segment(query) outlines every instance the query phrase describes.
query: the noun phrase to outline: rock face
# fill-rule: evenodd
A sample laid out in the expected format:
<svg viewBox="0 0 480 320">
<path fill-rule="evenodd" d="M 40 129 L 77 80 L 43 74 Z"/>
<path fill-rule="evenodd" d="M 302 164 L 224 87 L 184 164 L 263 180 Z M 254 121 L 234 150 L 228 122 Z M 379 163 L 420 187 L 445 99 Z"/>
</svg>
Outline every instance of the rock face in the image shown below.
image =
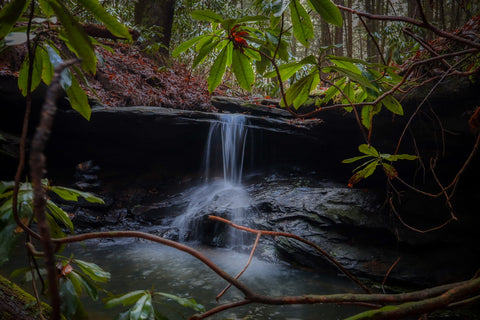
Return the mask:
<svg viewBox="0 0 480 320">
<path fill-rule="evenodd" d="M 387 210 L 382 210 L 382 197 L 372 190 L 351 189 L 332 184 L 309 186 L 296 185 L 290 181 L 266 181 L 253 187 L 253 202 L 258 211 L 252 225 L 259 229 L 287 232 L 300 236 L 320 246 L 352 273 L 358 276 L 382 281 L 389 269 L 399 257 L 399 261 L 388 277 L 389 281 L 425 285 L 460 279 L 466 274 L 473 273 L 478 265 L 480 251 L 465 241 L 464 246 L 460 251 L 455 243 L 447 240 L 440 240 L 441 235 L 452 231 L 442 232 L 432 237 L 422 238 L 423 244 L 411 238 L 413 232 L 408 232 L 397 220 L 390 217 Z M 314 249 L 293 239 L 279 237 L 269 240 L 274 243 L 280 258 L 294 263 L 321 271 L 333 270 L 333 265 Z M 479 237 L 471 232 L 470 239 Z"/>
</svg>

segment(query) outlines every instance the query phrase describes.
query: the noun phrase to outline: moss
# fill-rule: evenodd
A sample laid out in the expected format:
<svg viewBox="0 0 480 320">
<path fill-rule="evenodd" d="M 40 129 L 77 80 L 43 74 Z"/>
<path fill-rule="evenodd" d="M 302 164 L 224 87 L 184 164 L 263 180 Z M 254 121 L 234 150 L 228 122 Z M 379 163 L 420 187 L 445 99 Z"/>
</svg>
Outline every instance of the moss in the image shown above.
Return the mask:
<svg viewBox="0 0 480 320">
<path fill-rule="evenodd" d="M 0 276 L 0 319 L 4 320 L 12 319 L 21 320 L 40 319 L 39 312 L 37 305 L 36 299 L 31 295 L 15 284 L 4 277 Z M 42 309 L 44 317 L 48 319 L 51 309 L 51 307 L 44 303 L 42 303 Z"/>
</svg>

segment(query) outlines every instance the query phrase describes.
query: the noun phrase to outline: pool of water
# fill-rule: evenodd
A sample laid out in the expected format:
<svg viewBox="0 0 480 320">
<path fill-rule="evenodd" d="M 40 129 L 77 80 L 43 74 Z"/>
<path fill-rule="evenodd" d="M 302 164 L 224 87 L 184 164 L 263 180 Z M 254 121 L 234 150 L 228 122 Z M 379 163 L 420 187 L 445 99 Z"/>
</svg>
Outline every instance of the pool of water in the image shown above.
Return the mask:
<svg viewBox="0 0 480 320">
<path fill-rule="evenodd" d="M 75 258 L 96 263 L 111 274 L 111 280 L 104 288 L 115 294 L 122 294 L 134 290 L 150 290 L 163 292 L 194 299 L 208 309 L 223 303 L 241 300 L 243 296 L 237 289 L 232 288 L 217 303 L 214 298 L 228 284 L 202 263 L 189 255 L 171 248 L 141 240 L 118 240 L 114 241 L 88 241 L 83 244 L 70 245 L 62 255 L 73 254 Z M 296 269 L 284 264 L 267 262 L 254 258 L 250 266 L 240 279 L 258 293 L 275 296 L 309 294 L 325 294 L 351 292 L 358 292 L 357 288 L 347 279 L 329 274 L 322 274 Z M 286 306 L 268 306 L 257 304 L 253 304 L 225 311 L 208 319 L 266 319 L 284 320 L 343 319 L 361 310 L 359 307 L 328 305 Z M 195 247 L 227 272 L 233 275 L 237 274 L 248 260 L 248 254 L 221 248 Z M 102 301 L 83 300 L 91 319 L 106 320 L 114 319 L 116 315 L 127 308 L 104 309 Z M 162 299 L 157 306 L 172 320 L 185 319 L 195 313 L 193 310 L 182 307 Z M 19 266 L 23 260 L 20 255 L 2 267 L 2 273 L 7 274 Z"/>
</svg>

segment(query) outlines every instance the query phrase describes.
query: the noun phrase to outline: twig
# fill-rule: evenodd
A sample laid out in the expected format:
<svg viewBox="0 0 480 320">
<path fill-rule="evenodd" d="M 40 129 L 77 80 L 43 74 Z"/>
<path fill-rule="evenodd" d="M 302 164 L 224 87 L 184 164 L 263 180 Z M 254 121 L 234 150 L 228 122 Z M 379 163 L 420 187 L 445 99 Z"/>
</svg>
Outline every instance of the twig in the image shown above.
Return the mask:
<svg viewBox="0 0 480 320">
<path fill-rule="evenodd" d="M 447 32 L 427 22 L 412 18 L 409 17 L 399 16 L 379 15 L 367 13 L 343 6 L 337 5 L 339 9 L 370 19 L 388 21 L 392 21 L 403 22 L 427 29 L 442 37 L 447 38 L 451 40 L 465 44 L 473 48 L 480 49 L 480 43 L 461 37 L 449 32 Z"/>
<path fill-rule="evenodd" d="M 343 273 L 349 278 L 361 287 L 366 293 L 371 293 L 370 289 L 368 288 L 351 274 L 337 261 L 329 254 L 324 250 L 317 245 L 301 237 L 289 233 L 273 231 L 269 231 L 259 230 L 253 229 L 235 224 L 229 220 L 219 217 L 210 215 L 208 219 L 216 220 L 227 224 L 237 229 L 252 233 L 273 236 L 280 236 L 294 239 L 301 242 L 306 244 L 312 247 L 318 251 L 332 263 Z"/>
<path fill-rule="evenodd" d="M 30 270 L 32 279 L 32 287 L 36 301 L 37 301 L 37 307 L 39 308 L 38 313 L 40 317 L 41 320 L 45 320 L 44 316 L 43 315 L 43 310 L 42 303 L 39 296 L 39 292 L 38 292 L 36 283 L 35 270 L 37 270 L 34 256 L 30 253 L 28 246 L 27 247 L 27 254 L 30 266 Z"/>
<path fill-rule="evenodd" d="M 434 158 L 431 158 L 430 161 L 430 169 L 432 173 L 433 177 L 437 183 L 441 190 L 441 192 L 445 195 L 447 206 L 449 207 L 450 211 L 451 219 L 455 220 L 459 220 L 458 219 L 455 215 L 453 207 L 450 200 L 449 196 L 446 191 L 446 190 L 441 183 L 436 174 L 434 170 L 435 165 L 436 161 Z"/>
<path fill-rule="evenodd" d="M 393 204 L 393 200 L 394 199 L 390 198 L 390 205 L 392 210 L 402 224 L 409 229 L 419 233 L 427 233 L 440 229 L 444 227 L 453 221 L 456 221 L 452 218 L 451 218 L 442 224 L 438 226 L 430 228 L 431 229 L 421 230 L 411 226 L 404 222 L 404 221 L 401 217 L 398 212 L 395 208 Z"/>
<path fill-rule="evenodd" d="M 426 95 L 419 104 L 416 109 L 412 114 L 406 124 L 399 138 L 394 154 L 397 154 L 399 150 L 401 143 L 406 132 L 411 123 L 423 105 L 428 99 L 433 92 L 440 84 L 442 82 L 449 72 L 453 67 L 450 68 L 450 69 L 443 74 L 439 81 L 435 83 L 435 84 Z"/>
<path fill-rule="evenodd" d="M 258 245 L 259 240 L 261 236 L 261 233 L 257 233 L 257 235 L 252 249 L 248 260 L 246 264 L 242 270 L 235 276 L 235 279 L 239 279 L 240 276 L 246 271 L 250 264 L 252 260 L 256 249 Z M 232 285 L 230 283 L 217 295 L 216 299 L 217 303 L 219 300 L 227 291 Z"/>
<path fill-rule="evenodd" d="M 19 146 L 19 162 L 15 176 L 15 180 L 12 197 L 12 213 L 16 224 L 33 237 L 39 239 L 39 235 L 26 225 L 22 221 L 19 216 L 18 209 L 18 195 L 21 179 L 25 165 L 25 161 L 26 157 L 25 153 L 26 145 L 26 137 L 28 132 L 32 101 L 31 93 L 33 69 L 34 63 L 33 64 L 36 48 L 36 44 L 32 49 L 30 37 L 30 31 L 33 18 L 34 15 L 35 1 L 31 1 L 29 21 L 27 27 L 27 51 L 28 49 L 27 59 L 29 59 L 29 64 L 27 82 L 27 88 L 25 112 L 23 120 L 22 131 Z"/>
<path fill-rule="evenodd" d="M 398 257 L 396 260 L 390 267 L 385 275 L 385 276 L 382 282 L 381 286 L 384 293 L 385 293 L 384 286 L 390 274 L 395 267 L 398 263 L 400 261 L 401 257 Z"/>
<path fill-rule="evenodd" d="M 384 57 L 380 47 L 377 41 L 371 32 L 368 26 L 362 17 L 363 16 L 358 15 L 358 17 L 368 34 L 370 38 L 373 42 L 378 52 L 383 64 L 386 65 L 388 65 L 387 64 Z"/>
<path fill-rule="evenodd" d="M 480 134 L 477 134 L 477 137 L 473 148 L 469 156 L 464 164 L 455 177 L 452 182 L 447 188 L 449 188 L 453 186 L 453 189 L 449 196 L 450 200 L 453 196 L 456 190 L 459 180 L 463 173 L 474 157 L 479 147 L 480 143 Z"/>
<path fill-rule="evenodd" d="M 423 47 L 433 55 L 435 56 L 439 56 L 439 54 L 431 47 L 429 43 L 425 41 L 413 33 L 411 29 L 409 28 L 403 28 L 404 33 L 405 33 L 421 44 Z M 441 62 L 445 64 L 448 68 L 451 68 L 451 65 L 444 59 L 442 59 Z"/>
</svg>

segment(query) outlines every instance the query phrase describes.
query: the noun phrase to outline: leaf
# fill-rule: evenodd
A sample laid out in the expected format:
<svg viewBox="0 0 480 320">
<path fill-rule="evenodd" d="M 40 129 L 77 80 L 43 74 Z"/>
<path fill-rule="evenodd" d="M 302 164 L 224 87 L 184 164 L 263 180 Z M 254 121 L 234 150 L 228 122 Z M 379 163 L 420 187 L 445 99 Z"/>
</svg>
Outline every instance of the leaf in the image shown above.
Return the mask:
<svg viewBox="0 0 480 320">
<path fill-rule="evenodd" d="M 41 81 L 42 77 L 42 72 L 43 66 L 42 68 L 43 59 L 40 48 L 36 48 L 34 57 L 31 83 L 31 93 L 37 88 Z M 28 71 L 30 62 L 28 56 L 27 56 L 22 64 L 19 72 L 18 83 L 19 88 L 22 93 L 26 97 L 28 88 L 27 89 L 28 83 Z"/>
<path fill-rule="evenodd" d="M 342 91 L 343 91 L 342 98 L 342 103 L 345 104 L 355 103 L 354 98 L 354 92 L 353 87 L 351 81 L 347 82 Z"/>
<path fill-rule="evenodd" d="M 280 17 L 284 12 L 289 5 L 290 4 L 290 0 L 275 0 L 275 1 L 272 5 L 272 12 L 274 17 Z"/>
<path fill-rule="evenodd" d="M 103 23 L 112 34 L 118 37 L 123 38 L 129 41 L 132 41 L 132 38 L 130 34 L 128 29 L 122 24 L 113 16 L 108 13 L 105 9 L 99 2 L 98 0 L 78 0 L 78 3 L 82 4 L 84 8 L 86 8 L 95 18 Z"/>
<path fill-rule="evenodd" d="M 358 148 L 358 150 L 362 153 L 369 155 L 373 157 L 379 157 L 380 155 L 378 151 L 372 146 L 366 145 L 368 144 L 361 144 Z"/>
<path fill-rule="evenodd" d="M 147 294 L 147 291 L 143 290 L 136 290 L 120 296 L 107 299 L 106 301 L 105 308 L 111 308 L 120 304 L 124 305 L 122 306 L 127 306 L 133 304 L 143 295 Z"/>
<path fill-rule="evenodd" d="M 23 0 L 15 0 L 4 6 L 0 12 L 0 41 L 8 34 L 15 24 L 25 11 L 31 1 Z"/>
<path fill-rule="evenodd" d="M 297 109 L 307 100 L 310 93 L 312 89 L 316 87 L 319 84 L 320 80 L 318 72 L 313 72 L 295 83 L 287 90 L 286 94 L 287 102 L 289 105 L 293 104 L 294 108 Z"/>
<path fill-rule="evenodd" d="M 0 266 L 9 260 L 15 248 L 17 243 L 20 238 L 20 234 L 15 234 L 15 230 L 17 226 L 13 218 L 11 211 L 10 210 L 10 214 L 4 215 L 0 217 Z"/>
<path fill-rule="evenodd" d="M 199 304 L 193 299 L 189 299 L 176 296 L 171 294 L 160 292 L 154 292 L 154 295 L 159 295 L 170 299 L 183 306 L 191 308 L 199 312 L 203 312 L 205 311 L 205 307 L 203 305 Z"/>
<path fill-rule="evenodd" d="M 373 174 L 378 164 L 378 161 L 373 161 L 364 168 L 356 173 L 349 179 L 348 186 L 352 186 L 362 180 L 368 177 Z"/>
<path fill-rule="evenodd" d="M 75 271 L 73 271 L 68 274 L 68 277 L 72 282 L 78 295 L 82 295 L 81 294 L 84 290 L 90 298 L 95 301 L 98 300 L 98 292 L 96 288 L 86 279 Z"/>
<path fill-rule="evenodd" d="M 42 71 L 41 78 L 46 85 L 50 85 L 52 78 L 53 78 L 54 68 L 51 62 L 50 63 L 49 55 L 46 50 L 42 47 L 38 47 L 37 50 L 39 50 L 41 55 L 42 61 Z"/>
<path fill-rule="evenodd" d="M 210 54 L 217 46 L 221 42 L 220 38 L 213 40 L 213 36 L 211 40 L 212 41 L 207 42 L 200 48 L 199 52 L 193 61 L 192 66 L 192 68 L 194 68 L 199 64 L 200 64 L 204 61 L 208 54 Z"/>
<path fill-rule="evenodd" d="M 316 65 L 316 61 L 314 56 L 310 55 L 299 61 L 292 62 L 283 64 L 278 67 L 281 79 L 283 81 L 288 79 L 304 66 L 308 64 Z M 276 71 L 272 71 L 263 76 L 268 77 L 276 77 L 277 75 Z"/>
<path fill-rule="evenodd" d="M 152 298 L 150 294 L 151 293 L 145 293 L 136 303 L 130 310 L 130 320 L 138 320 L 140 319 L 145 320 L 143 319 L 153 320 L 154 315 L 152 302 Z"/>
<path fill-rule="evenodd" d="M 381 64 L 371 63 L 367 62 L 363 60 L 344 56 L 327 55 L 326 58 L 338 65 L 342 64 L 343 63 L 347 63 L 355 65 L 361 65 L 367 67 L 372 67 L 370 68 L 376 67 L 381 68 L 385 68 L 385 66 Z M 374 70 L 372 69 L 367 69 L 370 70 Z"/>
<path fill-rule="evenodd" d="M 342 160 L 342 163 L 352 163 L 365 158 L 370 157 L 370 155 L 362 155 L 364 156 L 359 156 L 355 157 Z"/>
<path fill-rule="evenodd" d="M 62 224 L 68 228 L 70 232 L 74 233 L 74 227 L 72 222 L 67 213 L 57 206 L 53 201 L 49 200 L 47 200 L 47 202 L 46 206 L 50 214 L 57 220 L 61 222 L 62 222 Z"/>
<path fill-rule="evenodd" d="M 210 70 L 210 73 L 207 80 L 208 82 L 208 89 L 211 94 L 218 85 L 219 85 L 222 80 L 226 68 L 228 57 L 228 46 L 227 46 L 222 49 L 222 50 L 214 62 Z"/>
<path fill-rule="evenodd" d="M 49 5 L 47 0 L 39 0 L 38 3 L 39 1 L 40 8 L 43 13 L 44 13 L 47 18 L 53 15 L 54 13 L 53 9 Z"/>
<path fill-rule="evenodd" d="M 68 319 L 72 319 L 75 314 L 80 303 L 79 299 L 76 293 L 75 288 L 71 280 L 65 277 L 59 278 L 59 295 L 61 299 L 61 310 L 63 315 Z"/>
<path fill-rule="evenodd" d="M 256 15 L 254 16 L 246 16 L 239 19 L 237 19 L 237 23 L 243 23 L 256 22 L 265 21 L 269 19 L 269 18 L 263 15 Z"/>
<path fill-rule="evenodd" d="M 339 67 L 349 70 L 359 75 L 361 75 L 362 74 L 360 69 L 353 63 L 352 62 L 345 59 L 341 59 L 340 57 L 333 56 L 329 56 L 328 59 L 333 63 Z"/>
<path fill-rule="evenodd" d="M 84 90 L 80 86 L 78 81 L 76 77 L 72 77 L 72 83 L 70 87 L 66 91 L 71 107 L 82 115 L 86 120 L 90 120 L 91 114 L 91 109 L 88 100 L 88 98 Z"/>
<path fill-rule="evenodd" d="M 253 60 L 258 61 L 262 59 L 262 57 L 260 53 L 250 48 L 244 48 L 244 54 L 249 57 L 249 58 Z"/>
<path fill-rule="evenodd" d="M 49 59 L 54 68 L 61 64 L 63 61 L 59 54 L 58 53 L 53 47 L 48 44 L 45 46 L 48 54 Z M 61 76 L 60 82 L 61 86 L 64 90 L 66 90 L 71 86 L 72 82 L 72 75 L 70 71 L 71 70 L 67 68 L 62 71 Z"/>
<path fill-rule="evenodd" d="M 384 171 L 389 178 L 392 179 L 398 176 L 398 173 L 396 169 L 391 165 L 386 163 L 382 163 L 382 166 Z"/>
<path fill-rule="evenodd" d="M 171 55 L 173 56 L 171 57 L 176 57 L 181 53 L 189 49 L 201 40 L 212 36 L 206 35 L 201 35 L 186 41 L 182 43 L 175 49 L 173 51 Z"/>
<path fill-rule="evenodd" d="M 64 238 L 67 236 L 66 235 L 60 227 L 55 219 L 49 214 L 47 214 L 46 217 L 50 227 L 50 232 L 52 237 L 57 238 Z M 62 247 L 64 246 L 63 244 Z"/>
<path fill-rule="evenodd" d="M 10 189 L 14 188 L 15 182 L 13 181 L 0 181 L 0 195 L 4 193 L 6 191 Z"/>
<path fill-rule="evenodd" d="M 368 129 L 372 128 L 371 127 L 372 114 L 373 110 L 373 106 L 371 105 L 366 105 L 362 107 L 361 114 L 361 121 L 364 126 Z"/>
<path fill-rule="evenodd" d="M 280 76 L 282 81 L 284 81 L 290 78 L 291 77 L 299 70 L 303 67 L 303 64 L 302 64 L 298 62 L 290 62 L 292 63 L 288 63 L 280 65 L 278 69 L 279 69 Z M 276 77 L 277 75 L 276 71 L 272 71 L 264 75 L 265 77 L 270 78 Z"/>
<path fill-rule="evenodd" d="M 249 58 L 239 49 L 234 49 L 232 55 L 232 65 L 233 71 L 238 82 L 241 87 L 247 91 L 251 91 L 251 87 L 255 80 L 255 76 L 251 62 Z"/>
<path fill-rule="evenodd" d="M 104 201 L 100 198 L 88 192 L 85 192 L 69 188 L 57 186 L 53 186 L 48 189 L 54 192 L 63 199 L 69 201 L 78 201 L 79 196 L 90 202 L 104 204 Z"/>
<path fill-rule="evenodd" d="M 83 272 L 93 280 L 96 281 L 100 282 L 105 283 L 109 280 L 111 276 L 110 273 L 105 271 L 100 267 L 94 263 L 87 262 L 82 260 L 74 259 L 73 262 L 79 266 Z"/>
<path fill-rule="evenodd" d="M 404 114 L 402 106 L 398 100 L 392 96 L 391 95 L 387 95 L 382 101 L 383 105 L 389 110 L 395 114 L 399 115 L 403 115 Z"/>
<path fill-rule="evenodd" d="M 331 66 L 323 68 L 323 71 L 329 73 L 327 72 L 335 71 L 346 76 L 351 80 L 356 82 L 358 83 L 365 88 L 369 88 L 375 91 L 379 90 L 373 85 L 371 83 L 368 79 L 361 74 L 356 73 L 349 69 L 341 67 L 335 66 Z"/>
<path fill-rule="evenodd" d="M 418 158 L 419 157 L 415 155 L 403 154 L 392 155 L 390 154 L 381 154 L 380 157 L 388 161 L 407 160 L 414 160 Z"/>
<path fill-rule="evenodd" d="M 327 22 L 335 25 L 341 27 L 343 23 L 343 19 L 341 13 L 339 9 L 332 1 L 328 0 L 308 0 L 309 3 L 314 10 L 318 12 L 323 19 Z"/>
<path fill-rule="evenodd" d="M 91 40 L 84 30 L 62 3 L 55 0 L 48 0 L 48 3 L 56 14 L 61 23 L 63 28 L 67 34 L 68 42 L 74 50 L 76 55 L 82 60 L 82 67 L 88 72 L 95 74 L 97 58 L 95 54 Z"/>
<path fill-rule="evenodd" d="M 298 0 L 292 0 L 289 5 L 291 14 L 291 20 L 293 28 L 293 32 L 296 39 L 302 44 L 307 47 L 309 46 L 309 40 L 314 38 L 314 34 L 313 25 L 309 15 L 305 9 Z"/>
<path fill-rule="evenodd" d="M 214 22 L 218 23 L 222 23 L 223 21 L 223 17 L 218 14 L 209 10 L 196 10 L 191 13 L 192 17 L 197 20 L 204 21 Z"/>
</svg>

